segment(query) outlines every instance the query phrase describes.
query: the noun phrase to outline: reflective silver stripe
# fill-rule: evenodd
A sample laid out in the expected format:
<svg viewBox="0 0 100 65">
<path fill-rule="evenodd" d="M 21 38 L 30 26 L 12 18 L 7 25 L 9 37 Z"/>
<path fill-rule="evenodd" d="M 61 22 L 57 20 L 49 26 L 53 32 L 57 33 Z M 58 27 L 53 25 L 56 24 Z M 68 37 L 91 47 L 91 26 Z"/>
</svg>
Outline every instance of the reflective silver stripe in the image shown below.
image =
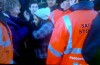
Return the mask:
<svg viewBox="0 0 100 65">
<path fill-rule="evenodd" d="M 73 48 L 69 48 L 63 52 L 65 53 L 63 54 L 69 54 L 67 53 L 76 54 L 81 54 L 81 50 L 83 49 L 79 48 L 75 48 L 71 49 Z"/>
<path fill-rule="evenodd" d="M 68 42 L 68 44 L 64 52 L 64 54 L 70 54 L 68 53 L 77 54 L 81 54 L 81 48 L 72 48 L 72 27 L 71 22 L 68 16 L 66 14 L 63 18 L 67 29 L 70 35 Z"/>
<path fill-rule="evenodd" d="M 6 47 L 10 45 L 11 44 L 10 40 L 8 40 L 4 42 L 4 47 Z"/>
<path fill-rule="evenodd" d="M 72 48 L 66 48 L 66 51 L 65 49 L 64 54 L 68 54 L 71 53 Z"/>
<path fill-rule="evenodd" d="M 73 65 L 80 65 L 76 62 L 74 62 Z"/>
<path fill-rule="evenodd" d="M 85 60 L 83 58 L 79 57 L 70 56 L 69 58 L 72 60 Z"/>
<path fill-rule="evenodd" d="M 53 24 L 54 24 L 54 12 L 55 11 L 51 12 L 50 17 Z"/>
<path fill-rule="evenodd" d="M 70 35 L 68 42 L 68 44 L 65 51 L 64 50 L 65 55 L 67 52 L 67 54 L 71 52 L 72 46 L 72 26 L 69 18 L 66 14 L 65 16 L 63 16 L 64 21 L 67 29 Z"/>
<path fill-rule="evenodd" d="M 0 29 L 0 46 L 5 47 L 9 46 L 11 42 L 9 41 L 11 40 L 8 40 L 4 42 L 2 39 L 2 29 Z"/>
<path fill-rule="evenodd" d="M 11 44 L 10 40 L 7 40 L 7 41 L 0 43 L 0 46 L 5 47 L 9 46 Z"/>
<path fill-rule="evenodd" d="M 52 47 L 49 43 L 48 49 L 52 52 L 51 53 L 58 57 L 61 57 L 63 53 L 61 53 L 57 51 L 53 48 Z"/>
<path fill-rule="evenodd" d="M 81 50 L 83 50 L 79 48 L 76 48 L 72 49 L 71 53 L 74 54 L 81 54 Z"/>
</svg>

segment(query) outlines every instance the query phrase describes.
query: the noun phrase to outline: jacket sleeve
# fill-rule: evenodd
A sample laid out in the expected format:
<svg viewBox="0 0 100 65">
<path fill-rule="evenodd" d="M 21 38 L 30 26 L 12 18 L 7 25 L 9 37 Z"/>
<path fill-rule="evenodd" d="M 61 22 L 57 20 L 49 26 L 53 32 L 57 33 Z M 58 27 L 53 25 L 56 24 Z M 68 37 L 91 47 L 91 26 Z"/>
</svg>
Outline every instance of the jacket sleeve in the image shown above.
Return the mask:
<svg viewBox="0 0 100 65">
<path fill-rule="evenodd" d="M 17 46 L 17 44 L 18 44 L 25 39 L 25 38 L 29 32 L 29 29 L 25 26 L 21 27 L 19 24 L 13 23 L 15 22 L 10 19 L 11 18 L 6 17 L 5 20 L 6 20 L 8 25 L 10 29 L 12 34 L 12 38 L 13 44 Z"/>
<path fill-rule="evenodd" d="M 25 39 L 26 35 L 27 37 L 28 32 L 28 28 L 27 27 L 23 27 L 17 30 L 13 29 L 13 26 L 12 29 L 10 25 L 10 28 L 12 33 L 13 39 L 13 43 L 18 43 L 24 39 Z"/>
<path fill-rule="evenodd" d="M 62 18 L 58 20 L 56 25 L 53 31 L 50 41 L 48 48 L 48 54 L 46 64 L 49 65 L 60 65 L 60 64 L 63 54 L 64 51 L 68 41 L 69 35 L 65 26 L 65 23 L 64 23 Z"/>
<path fill-rule="evenodd" d="M 39 30 L 35 31 L 33 31 L 33 37 L 37 39 L 43 39 L 44 38 L 51 33 L 52 33 L 53 29 L 53 24 L 50 22 L 45 23 L 47 24 L 43 24 L 43 25 Z"/>
<path fill-rule="evenodd" d="M 83 46 L 82 53 L 85 60 L 85 61 L 91 65 L 91 64 L 94 65 L 100 65 L 99 58 L 100 60 L 100 13 L 95 19 L 92 24 L 91 28 L 88 34 Z"/>
</svg>

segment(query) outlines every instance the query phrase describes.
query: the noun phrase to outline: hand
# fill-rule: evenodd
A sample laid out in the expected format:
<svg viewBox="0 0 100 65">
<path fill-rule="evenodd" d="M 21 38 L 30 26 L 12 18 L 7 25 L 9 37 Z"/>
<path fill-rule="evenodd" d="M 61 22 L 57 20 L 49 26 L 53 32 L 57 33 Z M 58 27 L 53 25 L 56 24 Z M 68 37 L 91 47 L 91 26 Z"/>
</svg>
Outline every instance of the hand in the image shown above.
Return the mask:
<svg viewBox="0 0 100 65">
<path fill-rule="evenodd" d="M 24 14 L 23 14 L 27 21 L 29 21 L 30 17 L 29 13 L 26 11 L 24 11 Z"/>
</svg>

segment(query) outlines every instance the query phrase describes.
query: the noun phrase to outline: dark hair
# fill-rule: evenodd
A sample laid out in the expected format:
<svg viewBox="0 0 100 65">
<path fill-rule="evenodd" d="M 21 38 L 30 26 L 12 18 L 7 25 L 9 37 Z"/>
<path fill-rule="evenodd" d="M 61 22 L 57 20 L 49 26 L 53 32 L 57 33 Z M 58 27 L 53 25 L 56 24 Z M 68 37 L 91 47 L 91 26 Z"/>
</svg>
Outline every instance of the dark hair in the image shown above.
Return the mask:
<svg viewBox="0 0 100 65">
<path fill-rule="evenodd" d="M 30 8 L 32 4 L 38 4 L 38 1 L 36 0 L 30 0 L 29 5 Z"/>
</svg>

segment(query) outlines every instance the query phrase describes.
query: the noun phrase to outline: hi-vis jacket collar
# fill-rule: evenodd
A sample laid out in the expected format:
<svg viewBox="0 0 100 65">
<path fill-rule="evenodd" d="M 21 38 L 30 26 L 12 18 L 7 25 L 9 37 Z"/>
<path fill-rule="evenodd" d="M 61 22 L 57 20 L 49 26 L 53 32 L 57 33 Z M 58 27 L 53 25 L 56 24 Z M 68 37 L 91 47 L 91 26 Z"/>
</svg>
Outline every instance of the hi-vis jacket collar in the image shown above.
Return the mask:
<svg viewBox="0 0 100 65">
<path fill-rule="evenodd" d="M 94 9 L 94 5 L 93 2 L 89 1 L 84 1 L 79 3 L 78 3 L 70 7 L 71 12 L 72 11 L 81 10 L 89 10 Z"/>
</svg>

